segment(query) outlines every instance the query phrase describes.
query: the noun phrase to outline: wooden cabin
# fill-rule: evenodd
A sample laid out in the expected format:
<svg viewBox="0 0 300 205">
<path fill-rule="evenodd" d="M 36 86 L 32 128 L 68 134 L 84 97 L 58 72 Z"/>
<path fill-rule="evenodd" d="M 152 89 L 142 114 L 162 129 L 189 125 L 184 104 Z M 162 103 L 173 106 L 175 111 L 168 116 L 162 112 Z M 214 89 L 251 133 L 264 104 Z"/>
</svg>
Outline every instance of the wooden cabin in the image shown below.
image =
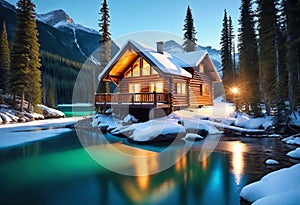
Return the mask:
<svg viewBox="0 0 300 205">
<path fill-rule="evenodd" d="M 108 81 L 115 84 L 116 88 L 113 93 L 96 93 L 95 100 L 95 105 L 98 110 L 105 110 L 111 107 L 129 107 L 129 109 L 142 109 L 161 108 L 168 114 L 174 110 L 189 107 L 200 107 L 206 105 L 212 105 L 213 101 L 214 83 L 221 81 L 219 76 L 207 52 L 203 51 L 198 51 L 173 55 L 163 51 L 163 42 L 158 42 L 156 50 L 144 44 L 132 40 L 128 40 L 100 74 L 97 79 L 100 81 Z"/>
</svg>

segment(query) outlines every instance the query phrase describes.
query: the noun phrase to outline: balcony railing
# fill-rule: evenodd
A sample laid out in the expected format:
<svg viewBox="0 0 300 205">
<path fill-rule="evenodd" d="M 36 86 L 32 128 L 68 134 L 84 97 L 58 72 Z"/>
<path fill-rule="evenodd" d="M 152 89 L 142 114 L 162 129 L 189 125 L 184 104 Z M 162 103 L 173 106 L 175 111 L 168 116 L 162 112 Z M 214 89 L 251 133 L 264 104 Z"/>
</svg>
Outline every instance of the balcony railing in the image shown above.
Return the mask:
<svg viewBox="0 0 300 205">
<path fill-rule="evenodd" d="M 133 104 L 131 105 L 140 104 L 151 104 L 155 105 L 160 104 L 170 104 L 170 100 L 172 94 L 163 92 L 164 93 L 148 92 L 144 92 L 140 93 L 96 93 L 95 96 L 95 102 L 96 106 L 100 104 Z"/>
</svg>

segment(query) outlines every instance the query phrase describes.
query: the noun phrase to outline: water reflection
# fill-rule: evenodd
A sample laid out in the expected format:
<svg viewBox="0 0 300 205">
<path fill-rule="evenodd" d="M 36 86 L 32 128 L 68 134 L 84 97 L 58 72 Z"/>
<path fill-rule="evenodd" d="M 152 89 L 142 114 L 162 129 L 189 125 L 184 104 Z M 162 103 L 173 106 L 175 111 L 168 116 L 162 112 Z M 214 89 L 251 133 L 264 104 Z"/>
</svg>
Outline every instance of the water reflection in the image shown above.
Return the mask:
<svg viewBox="0 0 300 205">
<path fill-rule="evenodd" d="M 0 150 L 0 174 L 1 178 L 0 185 L 0 198 L 7 204 L 38 204 L 42 201 L 46 201 L 50 204 L 78 204 L 175 204 L 239 204 L 239 191 L 242 185 L 247 184 L 247 177 L 243 174 L 245 165 L 243 153 L 247 148 L 243 143 L 231 142 L 226 143 L 228 152 L 217 152 L 211 153 L 201 152 L 201 161 L 199 161 L 200 150 L 191 150 L 181 159 L 182 150 L 172 150 L 163 156 L 151 151 L 147 151 L 119 143 L 115 143 L 116 148 L 124 153 L 140 156 L 137 161 L 126 161 L 119 159 L 106 149 L 107 144 L 89 147 L 97 156 L 102 158 L 112 165 L 124 169 L 130 169 L 139 176 L 124 176 L 105 169 L 90 158 L 82 147 L 70 148 L 71 142 L 77 137 L 72 135 L 72 139 L 66 137 L 59 140 L 50 139 L 45 141 L 38 146 L 33 143 L 28 148 L 21 147 L 4 151 Z M 153 175 L 146 175 L 153 170 L 158 170 L 169 158 L 174 158 L 179 160 L 175 165 L 164 171 Z M 86 141 L 92 144 L 100 140 L 96 135 L 92 136 Z M 26 155 L 22 156 L 22 150 L 36 150 L 32 152 L 25 151 Z M 142 158 L 146 155 L 151 155 L 151 158 Z M 15 159 L 16 152 L 20 159 Z M 10 153 L 4 156 L 3 152 Z M 20 175 L 20 166 L 23 170 Z"/>
<path fill-rule="evenodd" d="M 245 150 L 246 145 L 238 141 L 235 142 L 231 142 L 232 162 L 232 166 L 231 164 L 233 170 L 234 176 L 235 174 L 235 179 L 238 186 L 240 184 L 241 178 L 244 172 L 244 157 L 243 153 L 247 150 Z"/>
</svg>

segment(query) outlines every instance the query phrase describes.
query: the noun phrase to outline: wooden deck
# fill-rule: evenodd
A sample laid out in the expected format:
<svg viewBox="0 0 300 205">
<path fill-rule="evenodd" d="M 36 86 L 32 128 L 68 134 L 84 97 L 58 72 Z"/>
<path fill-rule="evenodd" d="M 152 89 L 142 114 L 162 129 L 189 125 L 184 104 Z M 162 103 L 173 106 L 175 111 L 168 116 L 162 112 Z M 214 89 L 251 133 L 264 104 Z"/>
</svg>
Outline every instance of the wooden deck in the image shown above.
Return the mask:
<svg viewBox="0 0 300 205">
<path fill-rule="evenodd" d="M 96 93 L 95 96 L 95 104 L 96 108 L 100 108 L 117 107 L 142 108 L 170 108 L 171 104 L 171 93 L 167 93 L 163 92 L 164 93 L 148 92 L 142 92 L 140 93 Z"/>
</svg>

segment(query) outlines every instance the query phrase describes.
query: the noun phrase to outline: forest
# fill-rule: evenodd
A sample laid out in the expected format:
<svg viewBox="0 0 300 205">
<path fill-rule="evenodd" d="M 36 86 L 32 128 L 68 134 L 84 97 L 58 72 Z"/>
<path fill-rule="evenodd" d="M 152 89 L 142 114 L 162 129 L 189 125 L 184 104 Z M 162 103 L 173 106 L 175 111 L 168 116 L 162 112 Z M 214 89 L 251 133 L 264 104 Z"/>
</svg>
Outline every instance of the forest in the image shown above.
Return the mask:
<svg viewBox="0 0 300 205">
<path fill-rule="evenodd" d="M 238 40 L 237 44 L 234 41 L 233 29 L 230 16 L 224 10 L 223 26 L 221 38 L 221 49 L 223 73 L 223 83 L 225 90 L 226 98 L 230 101 L 236 103 L 236 108 L 253 116 L 260 116 L 264 114 L 271 115 L 275 115 L 278 122 L 286 122 L 290 114 L 298 110 L 300 103 L 300 47 L 300 0 L 260 0 L 256 1 L 246 0 L 242 0 L 240 9 L 239 30 L 237 38 Z M 239 56 L 239 65 L 236 64 L 235 55 Z M 235 51 L 235 45 L 237 45 L 237 53 Z"/>
</svg>

